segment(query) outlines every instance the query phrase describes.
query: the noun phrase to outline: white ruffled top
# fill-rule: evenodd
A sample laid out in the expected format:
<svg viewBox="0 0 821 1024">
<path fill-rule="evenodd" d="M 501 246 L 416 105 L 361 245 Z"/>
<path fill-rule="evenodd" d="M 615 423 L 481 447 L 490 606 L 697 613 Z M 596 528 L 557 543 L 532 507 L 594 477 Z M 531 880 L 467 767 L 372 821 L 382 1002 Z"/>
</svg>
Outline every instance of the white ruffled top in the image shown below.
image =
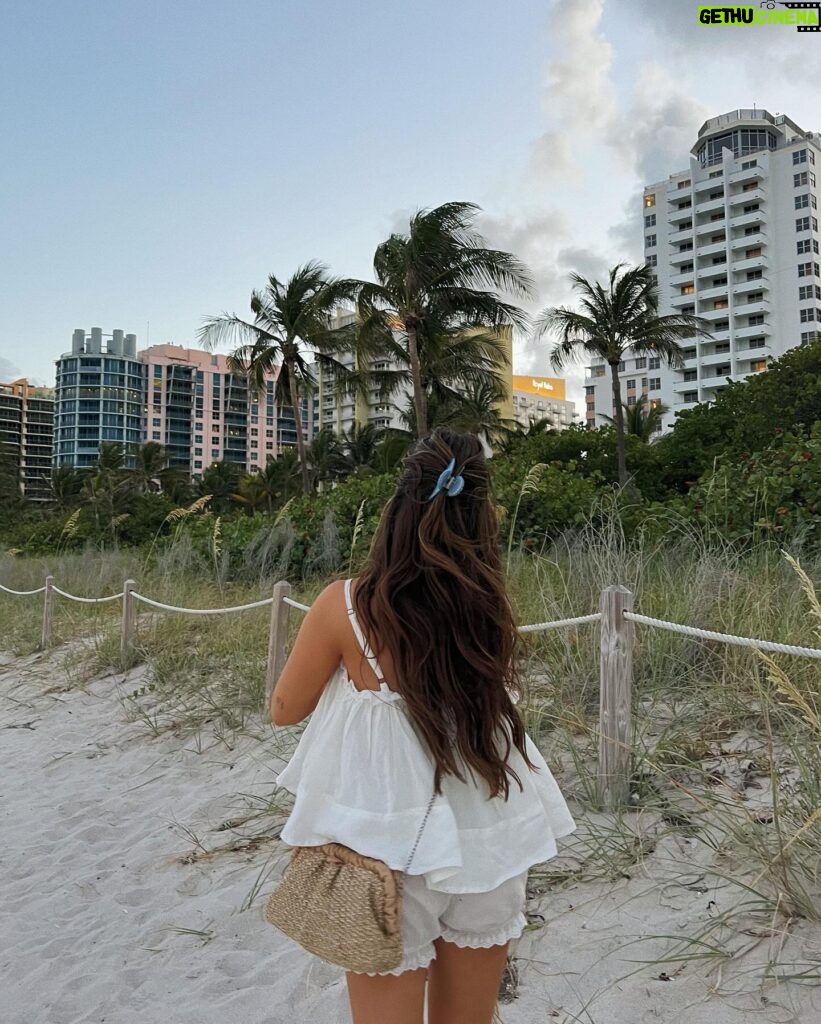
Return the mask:
<svg viewBox="0 0 821 1024">
<path fill-rule="evenodd" d="M 341 665 L 326 686 L 290 762 L 277 779 L 277 785 L 295 794 L 294 807 L 282 832 L 282 841 L 293 846 L 313 846 L 333 841 L 385 862 L 393 869 L 424 876 L 429 888 L 449 893 L 487 892 L 532 866 L 556 856 L 558 840 L 576 827 L 556 782 L 535 744 L 527 737 L 527 753 L 536 770 L 531 770 L 514 747 L 508 762 L 522 782 L 522 790 L 512 779 L 508 799 L 490 798 L 484 781 L 443 776 L 440 794 L 433 799 L 434 763 L 411 723 L 403 698 L 389 688 L 356 618 L 349 580 L 344 588 L 350 621 L 365 655 L 381 682 L 379 690 L 357 690 Z"/>
</svg>

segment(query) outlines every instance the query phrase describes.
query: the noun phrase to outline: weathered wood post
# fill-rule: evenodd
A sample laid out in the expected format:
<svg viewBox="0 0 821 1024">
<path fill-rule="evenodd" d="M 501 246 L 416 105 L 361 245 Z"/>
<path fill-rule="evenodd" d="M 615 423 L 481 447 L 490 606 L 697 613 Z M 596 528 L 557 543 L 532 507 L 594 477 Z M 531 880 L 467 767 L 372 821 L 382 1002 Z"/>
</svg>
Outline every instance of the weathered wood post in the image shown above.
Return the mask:
<svg viewBox="0 0 821 1024">
<path fill-rule="evenodd" d="M 600 604 L 601 617 L 600 640 L 601 661 L 600 674 L 600 710 L 598 775 L 600 800 L 606 809 L 613 810 L 628 803 L 631 764 L 632 662 L 634 635 L 633 624 L 624 618 L 624 611 L 633 611 L 633 594 L 622 586 L 610 586 L 602 590 Z"/>
<path fill-rule="evenodd" d="M 50 646 L 52 635 L 53 611 L 53 575 L 48 575 L 45 580 L 44 603 L 40 649 L 45 650 Z"/>
<path fill-rule="evenodd" d="M 121 642 L 120 651 L 123 667 L 127 667 L 132 648 L 133 638 L 136 622 L 136 610 L 134 598 L 132 593 L 136 585 L 135 581 L 127 578 L 124 582 L 123 588 L 121 630 Z"/>
<path fill-rule="evenodd" d="M 270 717 L 269 709 L 271 697 L 275 684 L 284 666 L 287 656 L 286 648 L 289 628 L 290 605 L 285 603 L 284 598 L 289 597 L 291 592 L 290 583 L 281 580 L 274 585 L 271 613 L 265 689 L 265 703 L 262 712 L 266 722 Z"/>
</svg>

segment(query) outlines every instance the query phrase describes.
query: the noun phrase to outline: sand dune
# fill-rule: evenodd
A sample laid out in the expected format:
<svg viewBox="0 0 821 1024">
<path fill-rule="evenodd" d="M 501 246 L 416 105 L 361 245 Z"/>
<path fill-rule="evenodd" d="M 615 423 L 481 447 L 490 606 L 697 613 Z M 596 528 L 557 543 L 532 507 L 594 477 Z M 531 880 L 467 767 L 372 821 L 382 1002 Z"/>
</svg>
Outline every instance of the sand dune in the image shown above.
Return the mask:
<svg viewBox="0 0 821 1024">
<path fill-rule="evenodd" d="M 344 984 L 339 970 L 314 961 L 263 922 L 260 895 L 243 911 L 261 871 L 276 875 L 287 852 L 274 840 L 205 856 L 191 834 L 209 851 L 236 841 L 239 833 L 220 827 L 248 811 L 242 795 L 269 797 L 280 765 L 281 739 L 240 737 L 232 749 L 212 738 L 209 745 L 167 734 L 155 739 L 125 718 L 118 696 L 140 686 L 141 672 L 92 680 L 82 689 L 65 690 L 61 655 L 5 659 L 0 669 L 2 776 L 0 780 L 0 1020 L 5 1024 L 339 1024 L 348 1020 Z M 690 863 L 698 880 L 698 852 L 686 838 L 667 839 L 630 879 L 563 886 L 532 900 L 533 927 L 518 944 L 518 997 L 502 1009 L 505 1024 L 583 1021 L 587 1024 L 671 1024 L 821 1021 L 821 990 L 788 984 L 760 984 L 761 966 L 773 958 L 775 942 L 781 959 L 812 964 L 821 958 L 821 930 L 804 924 L 782 938 L 740 936 L 738 948 L 751 947 L 746 956 L 718 970 L 714 961 L 662 968 L 636 964 L 671 946 L 663 937 L 631 946 L 647 936 L 688 934 L 731 894 L 683 884 L 680 865 Z M 563 862 L 573 864 L 572 843 Z"/>
</svg>

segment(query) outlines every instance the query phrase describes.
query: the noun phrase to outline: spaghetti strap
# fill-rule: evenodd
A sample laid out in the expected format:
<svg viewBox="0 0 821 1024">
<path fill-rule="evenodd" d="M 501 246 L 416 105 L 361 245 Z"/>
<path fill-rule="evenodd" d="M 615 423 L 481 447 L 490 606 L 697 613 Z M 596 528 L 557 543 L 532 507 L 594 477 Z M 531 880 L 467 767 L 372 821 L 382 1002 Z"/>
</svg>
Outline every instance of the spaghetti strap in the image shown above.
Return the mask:
<svg viewBox="0 0 821 1024">
<path fill-rule="evenodd" d="M 352 629 L 362 652 L 380 684 L 386 683 L 385 677 L 377 659 L 365 636 L 358 619 L 352 602 L 352 579 L 346 579 L 344 589 L 347 612 Z"/>
</svg>

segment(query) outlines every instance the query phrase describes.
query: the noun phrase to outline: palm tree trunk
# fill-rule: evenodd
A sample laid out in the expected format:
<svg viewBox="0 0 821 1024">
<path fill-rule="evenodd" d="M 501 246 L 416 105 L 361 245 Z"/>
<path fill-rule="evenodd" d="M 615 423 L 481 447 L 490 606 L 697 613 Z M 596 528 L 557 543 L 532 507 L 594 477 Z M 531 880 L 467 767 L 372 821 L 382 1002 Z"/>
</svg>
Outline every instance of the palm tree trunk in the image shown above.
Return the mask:
<svg viewBox="0 0 821 1024">
<path fill-rule="evenodd" d="M 416 438 L 423 438 L 428 434 L 426 401 L 421 376 L 421 367 L 419 358 L 417 329 L 415 323 L 405 324 L 408 338 L 408 351 L 412 377 L 414 406 L 416 422 Z"/>
<path fill-rule="evenodd" d="M 624 488 L 628 481 L 626 465 L 626 456 L 624 411 L 622 406 L 618 363 L 610 363 L 614 409 L 614 413 L 616 432 L 618 475 L 620 487 Z"/>
<path fill-rule="evenodd" d="M 289 379 L 289 387 L 292 411 L 294 416 L 296 433 L 297 447 L 299 457 L 303 487 L 303 493 L 307 495 L 311 493 L 311 489 L 307 461 L 307 449 L 303 433 L 298 388 L 293 363 L 289 363 L 288 367 Z"/>
</svg>

